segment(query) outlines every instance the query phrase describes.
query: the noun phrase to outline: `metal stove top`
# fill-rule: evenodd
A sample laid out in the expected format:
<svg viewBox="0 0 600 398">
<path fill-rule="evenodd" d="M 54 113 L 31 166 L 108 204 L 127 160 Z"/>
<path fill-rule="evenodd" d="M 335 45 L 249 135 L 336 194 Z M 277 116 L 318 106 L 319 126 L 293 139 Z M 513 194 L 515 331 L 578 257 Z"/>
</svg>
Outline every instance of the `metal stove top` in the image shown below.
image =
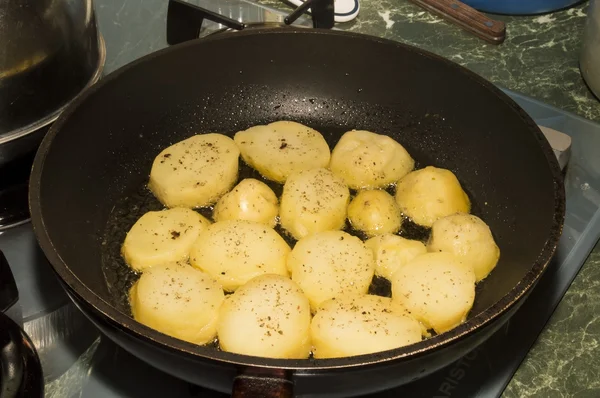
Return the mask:
<svg viewBox="0 0 600 398">
<path fill-rule="evenodd" d="M 567 133 L 573 140 L 570 160 L 566 170 L 567 211 L 564 230 L 555 258 L 527 301 L 509 323 L 478 349 L 450 366 L 413 384 L 371 396 L 375 398 L 404 396 L 417 397 L 498 397 L 529 350 L 600 236 L 600 158 L 593 153 L 594 148 L 600 148 L 600 125 L 514 93 L 508 92 L 539 124 Z M 0 248 L 4 253 L 15 276 L 20 293 L 20 301 L 11 310 L 11 316 L 21 323 L 38 349 L 44 371 L 47 397 L 125 397 L 223 397 L 223 395 L 186 383 L 150 367 L 102 337 L 70 302 L 58 283 L 36 242 L 30 224 L 26 223 L 0 232 Z M 124 40 L 118 30 L 104 29 L 108 53 L 106 73 L 136 58 L 166 46 L 164 35 L 166 2 L 156 0 L 163 17 L 148 24 L 149 33 L 140 38 L 135 46 Z M 193 3 L 223 14 L 233 19 L 246 22 L 281 22 L 285 16 L 279 12 L 241 0 L 216 1 L 198 0 Z M 97 7 L 101 29 L 112 26 L 111 15 L 103 15 L 103 7 Z M 218 24 L 206 23 L 202 36 L 221 28 Z M 302 18 L 295 23 L 309 27 L 310 20 Z"/>
</svg>

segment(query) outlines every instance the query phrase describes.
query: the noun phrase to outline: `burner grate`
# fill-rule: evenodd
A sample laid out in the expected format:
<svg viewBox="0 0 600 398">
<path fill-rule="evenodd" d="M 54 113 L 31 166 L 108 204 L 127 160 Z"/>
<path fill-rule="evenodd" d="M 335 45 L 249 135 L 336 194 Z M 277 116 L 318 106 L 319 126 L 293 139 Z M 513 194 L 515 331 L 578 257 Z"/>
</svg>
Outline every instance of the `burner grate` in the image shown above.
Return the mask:
<svg viewBox="0 0 600 398">
<path fill-rule="evenodd" d="M 334 25 L 334 0 L 308 0 L 298 7 L 290 14 L 283 19 L 283 23 L 277 22 L 268 22 L 248 23 L 234 19 L 217 12 L 179 0 L 170 0 L 167 13 L 167 42 L 172 45 L 195 39 L 199 37 L 205 20 L 211 21 L 225 27 L 222 31 L 232 30 L 239 31 L 249 28 L 264 27 L 279 27 L 293 24 L 295 22 L 310 9 L 313 28 L 331 29 Z"/>
</svg>

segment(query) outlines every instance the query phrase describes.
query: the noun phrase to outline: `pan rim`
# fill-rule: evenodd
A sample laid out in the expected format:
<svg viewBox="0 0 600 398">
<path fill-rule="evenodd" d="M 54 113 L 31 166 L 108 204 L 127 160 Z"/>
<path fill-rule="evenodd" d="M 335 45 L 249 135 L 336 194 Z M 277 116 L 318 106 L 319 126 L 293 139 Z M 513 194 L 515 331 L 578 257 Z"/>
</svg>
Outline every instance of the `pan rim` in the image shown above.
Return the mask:
<svg viewBox="0 0 600 398">
<path fill-rule="evenodd" d="M 118 69 L 81 94 L 60 116 L 43 139 L 35 158 L 31 174 L 29 192 L 29 203 L 33 228 L 39 244 L 55 271 L 72 293 L 112 323 L 138 339 L 195 358 L 252 367 L 308 371 L 361 367 L 386 362 L 407 360 L 430 353 L 472 335 L 503 315 L 529 293 L 544 272 L 555 251 L 562 232 L 565 213 L 565 193 L 561 171 L 552 149 L 539 128 L 527 113 L 506 94 L 490 82 L 466 68 L 440 56 L 413 46 L 387 39 L 357 33 L 319 29 L 304 29 L 289 27 L 283 28 L 254 29 L 227 34 L 215 35 L 165 48 L 146 55 Z M 211 347 L 200 346 L 171 337 L 139 323 L 117 309 L 85 285 L 71 270 L 55 248 L 46 228 L 41 207 L 40 192 L 43 165 L 55 137 L 69 118 L 86 99 L 105 85 L 140 64 L 189 46 L 196 46 L 206 42 L 255 35 L 294 34 L 305 34 L 343 36 L 389 45 L 433 59 L 457 70 L 484 87 L 520 116 L 539 143 L 548 163 L 553 180 L 555 209 L 549 236 L 534 263 L 521 281 L 493 305 L 452 330 L 415 344 L 377 353 L 350 357 L 327 359 L 281 359 L 265 358 L 219 351 Z"/>
</svg>

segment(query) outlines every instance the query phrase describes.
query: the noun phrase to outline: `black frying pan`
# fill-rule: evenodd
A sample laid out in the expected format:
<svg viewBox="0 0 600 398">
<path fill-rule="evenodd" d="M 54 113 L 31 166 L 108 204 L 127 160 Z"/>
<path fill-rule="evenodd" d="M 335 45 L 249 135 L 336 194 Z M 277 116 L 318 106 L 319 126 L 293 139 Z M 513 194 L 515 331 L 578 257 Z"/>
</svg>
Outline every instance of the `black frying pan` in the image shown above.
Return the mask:
<svg viewBox="0 0 600 398">
<path fill-rule="evenodd" d="M 564 214 L 564 191 L 559 166 L 543 134 L 523 110 L 493 85 L 458 65 L 418 49 L 387 40 L 335 31 L 280 28 L 247 30 L 184 43 L 147 56 L 110 75 L 75 101 L 54 125 L 39 149 L 31 175 L 30 202 L 34 230 L 44 251 L 72 298 L 103 332 L 127 350 L 164 371 L 192 382 L 225 392 L 248 393 L 252 396 L 294 393 L 299 396 L 344 396 L 362 394 L 392 387 L 422 377 L 463 356 L 485 340 L 515 312 L 543 272 L 560 238 Z M 162 334 L 133 321 L 108 287 L 102 260 L 111 244 L 116 247 L 141 210 L 130 206 L 119 228 L 107 230 L 107 224 L 126 199 L 133 202 L 146 182 L 153 158 L 165 147 L 192 134 L 215 131 L 230 134 L 250 126 L 283 119 L 295 120 L 321 130 L 332 148 L 346 129 L 366 129 L 391 136 L 403 144 L 421 166 L 432 165 L 453 170 L 472 199 L 474 212 L 489 224 L 502 253 L 498 267 L 478 286 L 475 304 L 467 321 L 457 328 L 414 345 L 372 355 L 326 360 L 279 360 L 237 355 L 187 343 Z"/>
</svg>

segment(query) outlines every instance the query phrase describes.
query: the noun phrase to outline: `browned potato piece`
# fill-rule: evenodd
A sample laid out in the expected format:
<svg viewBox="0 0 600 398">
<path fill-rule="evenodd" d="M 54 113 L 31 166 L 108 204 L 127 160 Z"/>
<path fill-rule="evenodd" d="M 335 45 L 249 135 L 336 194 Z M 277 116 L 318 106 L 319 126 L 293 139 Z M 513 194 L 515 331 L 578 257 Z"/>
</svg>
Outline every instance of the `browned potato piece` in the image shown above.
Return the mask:
<svg viewBox="0 0 600 398">
<path fill-rule="evenodd" d="M 461 258 L 464 263 L 473 266 L 477 282 L 483 279 L 494 269 L 499 259 L 500 250 L 496 244 L 489 228 L 479 217 L 470 214 L 462 213 L 458 213 L 438 220 L 433 224 L 431 238 L 428 244 L 428 250 L 434 252 L 441 251 L 451 253 Z"/>
<path fill-rule="evenodd" d="M 221 307 L 217 329 L 221 348 L 226 351 L 263 357 L 296 359 L 308 357 L 310 352 L 310 328 L 311 316 L 309 303 L 299 287 L 291 280 L 282 276 L 273 274 L 255 277 L 227 298 Z"/>
<path fill-rule="evenodd" d="M 417 256 L 427 252 L 426 246 L 420 241 L 406 239 L 397 235 L 388 234 L 376 236 L 370 239 L 365 242 L 365 246 L 373 250 L 376 264 L 375 274 L 391 280 L 393 273 L 408 263 Z"/>
<path fill-rule="evenodd" d="M 300 239 L 313 233 L 330 230 L 340 230 L 345 224 L 350 193 L 348 188 L 339 177 L 335 176 L 331 171 L 323 168 L 318 168 L 300 172 L 290 175 L 284 186 L 280 207 L 280 225 L 295 238 Z"/>
<path fill-rule="evenodd" d="M 267 125 L 258 125 L 237 133 L 233 139 L 240 149 L 242 157 L 246 163 L 257 170 L 265 177 L 273 181 L 284 183 L 290 175 L 301 171 L 328 166 L 330 159 L 330 152 L 328 144 L 318 131 L 293 121 L 278 121 Z"/>
<path fill-rule="evenodd" d="M 396 200 L 403 214 L 410 218 L 417 224 L 430 227 L 436 220 L 458 212 L 470 212 L 470 201 L 467 195 L 463 190 L 457 178 L 450 170 L 428 166 L 422 169 L 411 172 L 401 179 L 397 185 Z"/>
<path fill-rule="evenodd" d="M 265 274 L 276 274 L 288 277 L 288 271 L 286 265 L 286 258 L 291 249 L 283 238 L 273 229 L 263 224 L 250 221 L 238 220 L 228 220 L 214 223 L 200 233 L 190 252 L 190 261 L 191 265 L 207 273 L 219 282 L 225 291 L 234 291 L 254 277 Z"/>
<path fill-rule="evenodd" d="M 217 333 L 217 324 L 219 309 L 224 299 L 224 292 L 218 283 L 208 275 L 190 266 L 172 263 L 158 265 L 146 270 L 132 288 L 130 292 L 130 301 L 134 319 L 143 324 L 168 335 L 197 344 L 205 344 L 213 341 Z"/>
<path fill-rule="evenodd" d="M 406 265 L 394 273 L 392 277 L 392 297 L 428 328 L 432 328 L 439 334 L 454 328 L 464 321 L 473 304 L 475 296 L 475 276 L 473 268 L 461 262 L 459 258 L 450 253 L 441 252 L 423 254 L 416 257 Z"/>
<path fill-rule="evenodd" d="M 122 254 L 127 264 L 137 271 L 142 271 L 155 265 L 173 262 L 187 261 L 192 246 L 201 232 L 210 225 L 210 221 L 193 210 L 186 208 L 174 208 L 160 211 L 149 211 L 139 218 L 126 235 L 122 248 Z"/>
<path fill-rule="evenodd" d="M 363 243 L 360 239 L 342 231 L 327 231 L 313 234 L 298 241 L 287 259 L 287 265 L 292 274 L 292 278 L 302 289 L 309 300 L 314 312 L 323 301 L 331 298 L 349 294 L 366 294 L 374 274 L 375 265 L 373 259 L 373 254 Z"/>
<path fill-rule="evenodd" d="M 250 178 L 244 179 L 228 193 L 221 197 L 215 206 L 213 212 L 213 218 L 215 221 L 236 220 L 247 220 L 262 223 L 272 228 L 276 225 L 279 208 L 277 197 L 270 187 L 258 180 Z"/>
<path fill-rule="evenodd" d="M 313 344 L 313 353 L 315 358 L 330 358 L 354 356 L 379 352 L 404 346 L 421 341 L 422 337 L 422 329 L 418 321 L 407 313 L 405 309 L 389 298 L 371 295 L 360 295 L 358 296 L 345 296 L 325 301 L 319 308 L 311 323 L 311 337 Z"/>
<path fill-rule="evenodd" d="M 331 154 L 330 169 L 337 175 L 341 177 L 351 189 L 363 189 L 382 188 L 394 183 L 404 176 L 414 168 L 414 161 L 403 146 L 390 137 L 363 130 L 352 130 L 344 134 L 337 143 Z"/>
<path fill-rule="evenodd" d="M 402 216 L 399 208 L 395 200 L 390 194 L 383 190 L 365 190 L 359 192 L 356 196 L 350 203 L 348 207 L 348 218 L 353 228 L 364 233 L 369 237 L 389 233 L 394 233 L 400 230 L 402 220 Z"/>
<path fill-rule="evenodd" d="M 239 159 L 239 150 L 234 141 L 223 134 L 211 133 L 196 135 L 176 143 L 165 149 L 155 158 L 150 173 L 149 187 L 159 201 L 168 207 L 183 207 L 196 208 L 206 206 L 214 203 L 234 185 L 238 177 Z"/>
</svg>

